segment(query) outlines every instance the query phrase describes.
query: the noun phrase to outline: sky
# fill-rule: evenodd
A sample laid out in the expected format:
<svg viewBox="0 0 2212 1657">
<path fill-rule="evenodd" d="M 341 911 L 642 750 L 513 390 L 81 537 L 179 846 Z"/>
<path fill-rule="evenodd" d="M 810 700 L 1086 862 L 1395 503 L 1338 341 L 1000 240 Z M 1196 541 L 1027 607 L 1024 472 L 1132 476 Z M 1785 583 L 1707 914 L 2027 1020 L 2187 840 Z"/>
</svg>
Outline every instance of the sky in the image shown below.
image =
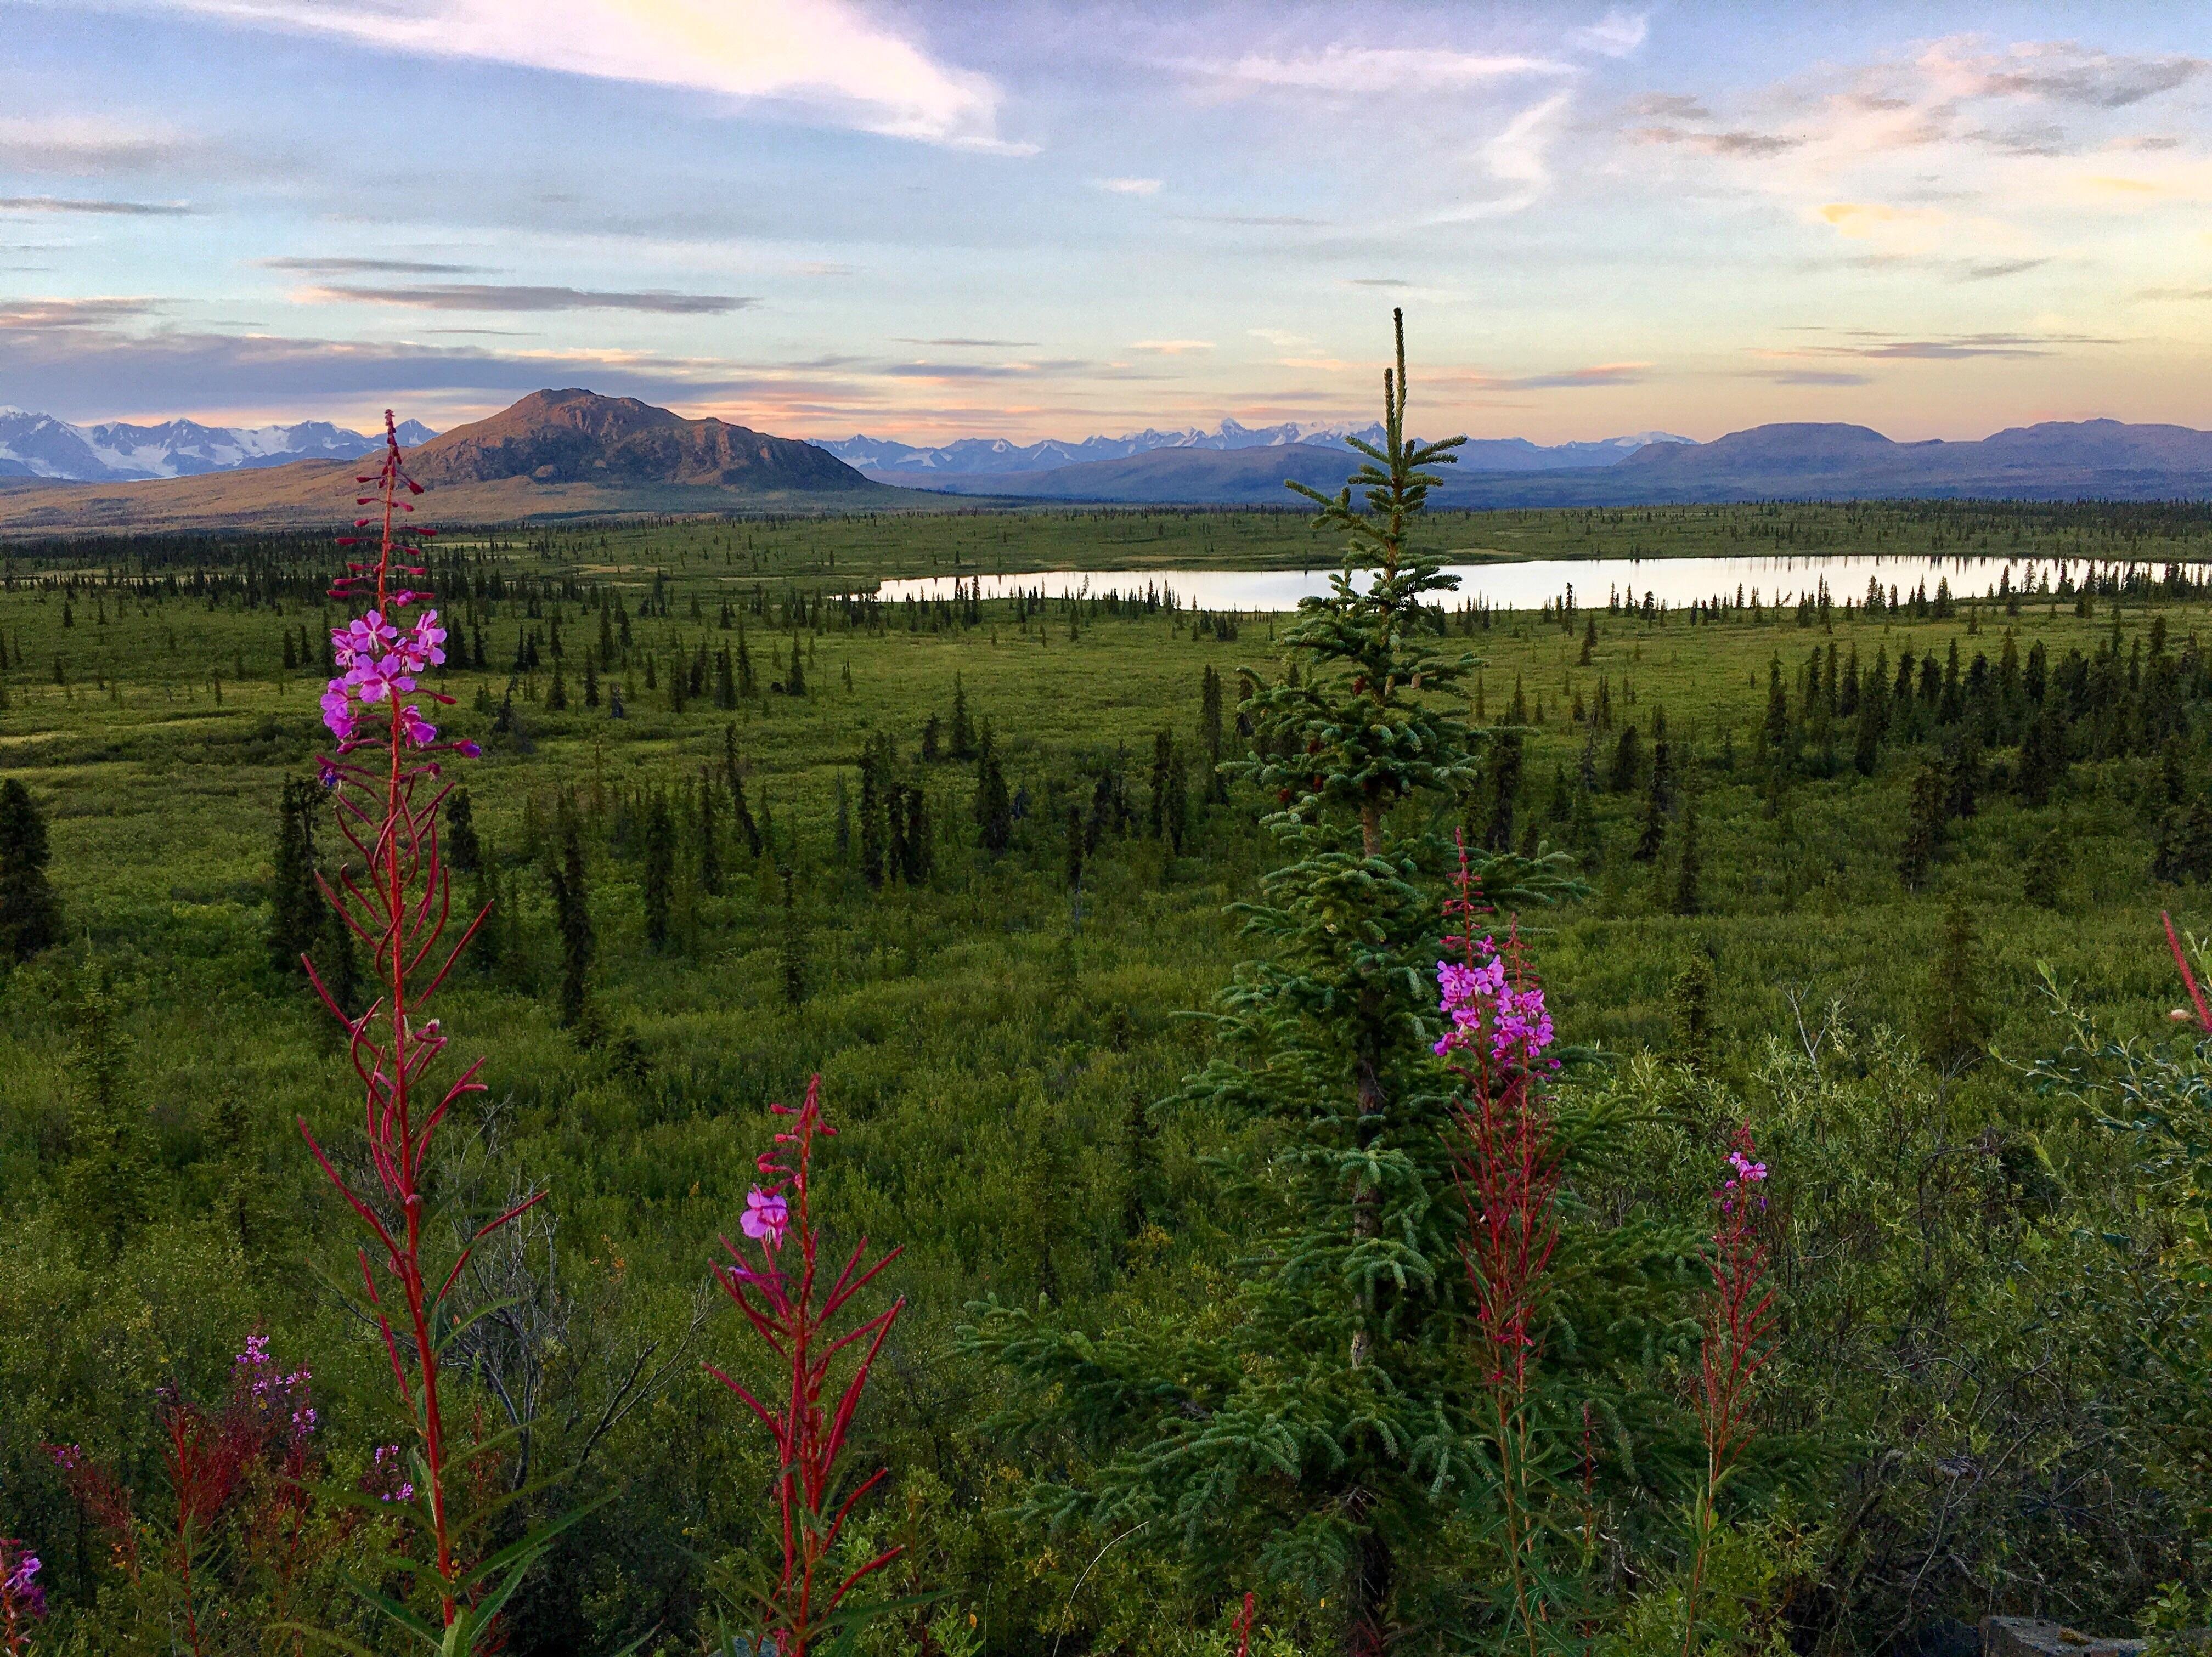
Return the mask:
<svg viewBox="0 0 2212 1657">
<path fill-rule="evenodd" d="M 76 420 L 379 422 L 385 406 L 440 428 L 488 415 L 537 387 L 580 385 L 789 435 L 1015 439 L 1374 417 L 1394 305 L 1406 309 L 1415 428 L 1557 441 L 1662 429 L 1702 439 L 1772 420 L 1853 421 L 1901 439 L 1969 438 L 2037 420 L 2106 416 L 2212 428 L 2212 20 L 2191 4 L 1582 4 L 1020 3 L 877 0 L 0 0 L 0 402 Z"/>
</svg>

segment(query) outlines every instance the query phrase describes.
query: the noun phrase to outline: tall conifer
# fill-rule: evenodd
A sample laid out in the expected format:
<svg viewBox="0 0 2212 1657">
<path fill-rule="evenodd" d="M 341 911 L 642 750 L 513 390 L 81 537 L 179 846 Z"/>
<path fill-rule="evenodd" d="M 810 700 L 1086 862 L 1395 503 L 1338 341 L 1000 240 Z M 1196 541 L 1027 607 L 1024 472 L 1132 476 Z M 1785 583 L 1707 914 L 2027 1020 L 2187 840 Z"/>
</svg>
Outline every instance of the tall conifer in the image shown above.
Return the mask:
<svg viewBox="0 0 2212 1657">
<path fill-rule="evenodd" d="M 1399 1618 L 1400 1560 L 1430 1543 L 1448 1506 L 1483 1482 L 1472 1422 L 1483 1381 L 1463 1349 L 1469 1285 L 1458 1254 L 1457 1202 L 1446 1141 L 1449 1091 L 1432 1052 L 1437 922 L 1431 879 L 1449 853 L 1437 827 L 1453 814 L 1395 808 L 1461 802 L 1476 778 L 1469 732 L 1451 713 L 1472 658 L 1445 655 L 1427 619 L 1435 596 L 1456 583 L 1411 544 L 1410 526 L 1457 440 L 1424 445 L 1406 438 L 1402 328 L 1380 447 L 1352 440 L 1370 462 L 1334 500 L 1304 489 L 1347 549 L 1327 596 L 1305 599 L 1285 642 L 1301 677 L 1258 688 L 1249 703 L 1259 752 L 1238 769 L 1276 804 L 1266 824 L 1287 856 L 1244 913 L 1267 957 L 1243 964 L 1226 994 L 1216 1039 L 1229 1054 L 1186 1083 L 1180 1102 L 1268 1120 L 1268 1151 L 1233 1207 L 1261 1226 L 1235 1312 L 1089 1336 L 1065 1333 L 1024 1308 L 994 1308 L 973 1339 L 1036 1384 L 1037 1411 L 1079 1435 L 1079 1484 L 1037 1485 L 1039 1506 L 1123 1525 L 1140 1514 L 1211 1580 L 1246 1580 L 1247 1559 L 1304 1584 L 1338 1614 L 1345 1651 L 1380 1652 Z M 1500 863 L 1479 859 L 1491 900 L 1506 908 L 1527 900 Z"/>
<path fill-rule="evenodd" d="M 21 780 L 13 777 L 0 784 L 0 964 L 25 961 L 62 939 L 62 909 L 46 873 L 52 853 L 45 816 Z"/>
</svg>

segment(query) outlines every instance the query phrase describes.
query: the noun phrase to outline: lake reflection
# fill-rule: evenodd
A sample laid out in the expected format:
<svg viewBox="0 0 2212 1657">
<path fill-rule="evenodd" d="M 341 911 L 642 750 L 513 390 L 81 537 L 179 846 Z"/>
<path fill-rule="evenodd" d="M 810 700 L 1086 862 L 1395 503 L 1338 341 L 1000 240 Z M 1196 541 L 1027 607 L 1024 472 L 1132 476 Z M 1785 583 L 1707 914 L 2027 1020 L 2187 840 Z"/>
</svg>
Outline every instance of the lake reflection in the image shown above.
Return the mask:
<svg viewBox="0 0 2212 1657">
<path fill-rule="evenodd" d="M 1834 602 L 1863 601 L 1872 580 L 1907 599 L 1923 581 L 1931 595 L 1943 580 L 1960 598 L 1993 594 L 2008 570 L 2012 589 L 2039 592 L 2096 567 L 2087 561 L 1927 555 L 1793 557 L 1741 555 L 1662 559 L 1543 560 L 1446 566 L 1461 581 L 1455 603 L 1480 598 L 1496 609 L 1533 610 L 1563 598 L 1571 586 L 1577 606 L 1604 608 L 1617 593 L 1621 603 L 1642 604 L 1648 594 L 1671 609 L 1711 599 L 1751 602 L 1754 590 L 1761 604 L 1793 604 L 1826 582 Z M 1060 571 L 1006 575 L 970 574 L 885 580 L 878 591 L 883 599 L 951 598 L 956 581 L 989 598 L 1042 591 L 1046 596 L 1172 593 L 1179 605 L 1212 610 L 1289 610 L 1303 598 L 1327 592 L 1329 570 Z"/>
</svg>

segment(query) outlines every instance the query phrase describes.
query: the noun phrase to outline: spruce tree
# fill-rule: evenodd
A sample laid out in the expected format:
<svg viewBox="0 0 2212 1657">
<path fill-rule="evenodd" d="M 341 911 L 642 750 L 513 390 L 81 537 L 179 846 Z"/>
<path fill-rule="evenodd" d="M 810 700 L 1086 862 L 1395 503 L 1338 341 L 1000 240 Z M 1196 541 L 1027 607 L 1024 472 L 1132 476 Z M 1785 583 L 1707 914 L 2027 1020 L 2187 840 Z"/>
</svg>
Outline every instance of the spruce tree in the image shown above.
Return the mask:
<svg viewBox="0 0 2212 1657">
<path fill-rule="evenodd" d="M 62 909 L 46 874 L 51 852 L 46 817 L 21 780 L 11 778 L 0 784 L 0 965 L 25 961 L 62 939 Z"/>
<path fill-rule="evenodd" d="M 676 841 L 673 819 L 665 797 L 656 794 L 647 812 L 643 837 L 642 902 L 646 939 L 656 950 L 665 948 L 670 940 Z"/>
<path fill-rule="evenodd" d="M 1675 1053 L 1681 1061 L 1695 1068 L 1703 1068 L 1710 1059 L 1711 1045 L 1711 1004 L 1717 986 L 1714 963 L 1709 948 L 1694 948 L 1671 984 L 1668 998 Z"/>
<path fill-rule="evenodd" d="M 720 896 L 725 889 L 720 828 L 716 818 L 715 790 L 711 776 L 702 767 L 698 793 L 698 841 L 697 879 L 701 891 L 710 896 Z"/>
<path fill-rule="evenodd" d="M 1924 994 L 1920 1000 L 1917 1034 L 1924 1059 L 1942 1073 L 1954 1076 L 1974 1065 L 1985 1055 L 1990 1032 L 1990 1018 L 1983 996 L 1978 938 L 1964 903 L 1955 894 L 1948 904 L 1938 949 L 1930 966 Z"/>
<path fill-rule="evenodd" d="M 726 722 L 725 731 L 723 778 L 732 797 L 732 814 L 737 831 L 744 838 L 749 853 L 757 857 L 762 850 L 762 835 L 748 804 L 744 784 L 744 769 L 737 745 L 737 734 L 735 722 Z"/>
<path fill-rule="evenodd" d="M 311 780 L 288 780 L 279 792 L 277 835 L 273 853 L 269 916 L 265 940 L 271 968 L 281 974 L 301 972 L 301 957 L 312 950 L 323 926 L 322 911 L 326 901 L 317 883 L 313 827 L 324 798 L 323 790 Z"/>
<path fill-rule="evenodd" d="M 1489 762 L 1486 787 L 1490 798 L 1487 819 L 1476 837 L 1480 845 L 1497 853 L 1513 848 L 1517 809 L 1525 769 L 1524 732 L 1508 725 L 1489 732 L 1487 749 Z"/>
<path fill-rule="evenodd" d="M 1235 1309 L 1164 1310 L 1144 1326 L 1080 1334 L 1024 1307 L 992 1307 L 971 1340 L 1030 1382 L 1033 1419 L 1073 1433 L 1075 1484 L 1037 1480 L 1036 1507 L 1123 1528 L 1141 1520 L 1205 1581 L 1245 1581 L 1257 1569 L 1298 1582 L 1328 1603 L 1347 1652 L 1380 1651 L 1401 1613 L 1401 1563 L 1433 1545 L 1447 1511 L 1488 1482 L 1473 1459 L 1482 1380 L 1465 1348 L 1469 1285 L 1458 1252 L 1460 1208 L 1446 1139 L 1450 1091 L 1433 1052 L 1437 913 L 1432 882 L 1449 853 L 1439 832 L 1476 778 L 1471 734 L 1451 713 L 1472 658 L 1443 654 L 1429 607 L 1455 582 L 1411 543 L 1411 525 L 1455 445 L 1407 440 L 1401 331 L 1398 366 L 1387 375 L 1382 446 L 1351 440 L 1370 462 L 1334 500 L 1303 489 L 1348 548 L 1327 596 L 1305 599 L 1284 641 L 1301 678 L 1257 688 L 1249 703 L 1258 753 L 1237 768 L 1276 804 L 1266 824 L 1287 856 L 1243 913 L 1267 954 L 1238 968 L 1213 1038 L 1228 1054 L 1186 1083 L 1177 1104 L 1266 1120 L 1267 1150 L 1225 1210 L 1257 1226 Z M 1489 897 L 1503 909 L 1528 901 L 1508 863 L 1477 859 Z"/>
<path fill-rule="evenodd" d="M 1675 915 L 1693 916 L 1700 912 L 1702 859 L 1698 837 L 1698 820 L 1694 792 L 1687 787 L 1683 791 L 1676 876 L 1671 907 Z"/>
<path fill-rule="evenodd" d="M 2053 828 L 2039 836 L 2022 863 L 2022 896 L 2028 902 L 2042 908 L 2056 908 L 2059 905 L 2067 864 L 2067 843 L 2063 831 Z"/>
<path fill-rule="evenodd" d="M 1065 884 L 1071 894 L 1080 892 L 1084 871 L 1085 839 L 1083 815 L 1079 807 L 1071 804 L 1067 809 L 1066 820 Z"/>
<path fill-rule="evenodd" d="M 1908 889 L 1917 890 L 1926 882 L 1939 848 L 1944 821 L 1945 780 L 1942 772 L 1934 763 L 1927 763 L 1914 778 L 1909 798 L 1907 828 L 1897 861 L 1900 877 Z"/>
<path fill-rule="evenodd" d="M 144 1111 L 126 1096 L 124 1085 L 125 1039 L 116 1028 L 115 1008 L 105 986 L 88 985 L 76 1011 L 76 1031 L 69 1064 L 72 1083 L 69 1157 L 60 1170 L 58 1191 L 65 1232 L 89 1259 L 113 1259 L 150 1217 L 150 1167 Z"/>
<path fill-rule="evenodd" d="M 877 754 L 872 743 L 863 752 L 860 770 L 860 871 L 865 883 L 872 890 L 882 887 L 886 873 L 886 816 L 884 781 Z"/>
<path fill-rule="evenodd" d="M 589 914 L 585 859 L 580 825 L 574 812 L 565 812 L 561 824 L 559 853 L 550 868 L 550 882 L 562 954 L 562 972 L 558 988 L 557 1017 L 562 1027 L 574 1029 L 584 1020 L 588 997 L 588 974 L 596 942 Z"/>
<path fill-rule="evenodd" d="M 466 786 L 456 786 L 447 800 L 445 828 L 441 842 L 443 859 L 448 866 L 460 872 L 472 872 L 477 869 L 483 857 L 482 845 L 473 821 L 473 805 Z"/>
<path fill-rule="evenodd" d="M 1203 797 L 1208 804 L 1218 804 L 1227 803 L 1226 780 L 1221 774 L 1224 733 L 1222 683 L 1219 675 L 1210 664 L 1204 671 L 1201 684 L 1201 704 L 1198 733 L 1208 772 Z"/>
<path fill-rule="evenodd" d="M 969 710 L 962 676 L 956 671 L 955 695 L 950 731 L 950 756 L 953 760 L 963 762 L 976 758 L 976 740 Z"/>
<path fill-rule="evenodd" d="M 995 855 L 1003 853 L 1011 842 L 1012 818 L 1010 796 L 996 753 L 987 730 L 981 744 L 974 810 L 981 847 Z"/>
<path fill-rule="evenodd" d="M 909 786 L 904 790 L 906 835 L 902 853 L 903 878 L 908 886 L 919 888 L 927 883 L 933 870 L 933 850 L 925 794 L 919 786 Z"/>
<path fill-rule="evenodd" d="M 782 926 L 780 944 L 780 968 L 786 1004 L 795 1008 L 804 1004 L 808 993 L 806 944 L 797 907 L 793 872 L 787 865 L 780 871 L 782 889 Z"/>
</svg>

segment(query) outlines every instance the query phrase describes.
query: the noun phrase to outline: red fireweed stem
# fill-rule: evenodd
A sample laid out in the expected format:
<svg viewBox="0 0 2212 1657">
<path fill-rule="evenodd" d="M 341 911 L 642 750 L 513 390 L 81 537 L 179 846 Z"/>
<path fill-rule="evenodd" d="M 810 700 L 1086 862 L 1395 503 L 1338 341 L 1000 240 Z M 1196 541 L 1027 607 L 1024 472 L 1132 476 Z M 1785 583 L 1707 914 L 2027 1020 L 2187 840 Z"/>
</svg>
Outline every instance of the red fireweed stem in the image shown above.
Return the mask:
<svg viewBox="0 0 2212 1657">
<path fill-rule="evenodd" d="M 2185 956 L 2169 913 L 2161 911 L 2161 919 L 2171 950 L 2197 1013 L 2201 1028 L 2212 1031 L 2212 1012 Z"/>
<path fill-rule="evenodd" d="M 1249 1646 L 1255 1607 L 1255 1596 L 1252 1591 L 1248 1590 L 1243 1596 L 1242 1611 L 1237 1624 L 1239 1638 L 1237 1657 L 1249 1657 Z"/>
</svg>

